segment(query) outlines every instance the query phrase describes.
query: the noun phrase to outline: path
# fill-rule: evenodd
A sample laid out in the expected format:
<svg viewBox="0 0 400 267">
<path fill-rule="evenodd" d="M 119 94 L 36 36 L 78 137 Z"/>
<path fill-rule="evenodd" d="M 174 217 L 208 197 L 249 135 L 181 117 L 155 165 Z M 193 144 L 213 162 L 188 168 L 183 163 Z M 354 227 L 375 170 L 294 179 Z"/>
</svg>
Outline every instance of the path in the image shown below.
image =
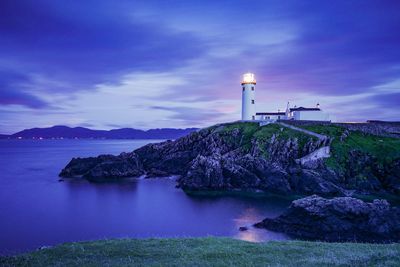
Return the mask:
<svg viewBox="0 0 400 267">
<path fill-rule="evenodd" d="M 316 137 L 320 140 L 324 140 L 328 139 L 328 136 L 316 133 L 312 131 L 311 131 L 301 128 L 291 125 L 281 122 L 277 122 L 277 124 L 278 124 L 291 129 L 294 130 L 302 132 Z"/>
</svg>

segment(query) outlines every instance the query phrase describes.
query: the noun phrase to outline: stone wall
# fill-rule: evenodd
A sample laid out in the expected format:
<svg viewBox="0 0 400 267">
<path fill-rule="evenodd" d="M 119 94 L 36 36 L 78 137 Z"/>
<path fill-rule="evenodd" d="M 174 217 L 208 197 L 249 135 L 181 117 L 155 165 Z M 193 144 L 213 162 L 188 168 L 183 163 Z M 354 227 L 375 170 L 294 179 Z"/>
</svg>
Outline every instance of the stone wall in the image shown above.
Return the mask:
<svg viewBox="0 0 400 267">
<path fill-rule="evenodd" d="M 330 146 L 324 146 L 299 159 L 296 159 L 296 162 L 300 164 L 304 167 L 309 168 L 317 167 L 317 162 L 319 159 L 328 158 L 330 157 Z"/>
<path fill-rule="evenodd" d="M 334 125 L 342 126 L 352 131 L 360 131 L 366 133 L 380 136 L 384 136 L 395 137 L 400 138 L 400 123 L 398 122 L 386 122 L 372 121 L 368 121 L 370 122 L 362 123 L 334 123 Z"/>
<path fill-rule="evenodd" d="M 364 123 L 337 123 L 318 121 L 298 121 L 292 120 L 290 121 L 284 121 L 284 123 L 290 124 L 296 126 L 324 125 L 334 125 L 344 127 L 351 131 L 360 131 L 364 133 L 380 136 L 384 136 L 391 137 L 400 138 L 400 122 L 395 122 L 373 121 L 368 121 Z"/>
</svg>

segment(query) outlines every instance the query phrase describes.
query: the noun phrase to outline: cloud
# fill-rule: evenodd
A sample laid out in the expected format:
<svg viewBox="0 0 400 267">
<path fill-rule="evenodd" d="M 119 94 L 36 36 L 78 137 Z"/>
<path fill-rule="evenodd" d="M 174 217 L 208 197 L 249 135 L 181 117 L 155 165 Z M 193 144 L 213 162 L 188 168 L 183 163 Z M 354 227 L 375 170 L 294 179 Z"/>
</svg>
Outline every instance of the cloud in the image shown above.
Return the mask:
<svg viewBox="0 0 400 267">
<path fill-rule="evenodd" d="M 98 128 L 108 128 L 110 124 L 147 128 L 158 126 L 205 126 L 216 122 L 239 119 L 240 115 L 240 75 L 247 71 L 255 72 L 257 79 L 257 109 L 264 111 L 282 109 L 288 100 L 297 105 L 314 105 L 319 101 L 327 111 L 340 120 L 367 120 L 377 115 L 374 109 L 379 108 L 383 118 L 394 118 L 400 115 L 396 102 L 399 86 L 393 82 L 400 79 L 400 36 L 396 34 L 400 26 L 399 3 L 395 1 L 380 1 L 310 2 L 265 0 L 245 1 L 172 1 L 72 1 L 29 0 L 25 1 L 0 1 L 0 108 L 7 109 L 8 115 L 0 119 L 0 123 L 11 128 L 25 124 L 58 124 L 62 121 L 71 124 L 91 123 Z M 11 111 L 18 111 L 18 115 L 12 115 Z"/>
<path fill-rule="evenodd" d="M 41 109 L 49 107 L 48 103 L 47 103 L 36 97 L 22 92 L 14 91 L 7 91 L 9 92 L 2 91 L 0 94 L 1 99 L 0 100 L 0 105 L 21 105 L 34 109 Z"/>
<path fill-rule="evenodd" d="M 270 77 L 274 86 L 295 92 L 300 91 L 316 92 L 327 95 L 349 95 L 368 91 L 373 87 L 383 83 L 389 82 L 399 77 L 400 52 L 397 48 L 400 44 L 400 37 L 394 33 L 400 26 L 400 21 L 397 11 L 393 10 L 390 3 L 382 2 L 378 6 L 367 1 L 363 5 L 358 2 L 343 2 L 331 4 L 311 3 L 300 5 L 296 18 L 290 18 L 298 23 L 300 30 L 298 36 L 284 45 L 287 52 L 268 60 L 263 64 L 261 74 L 266 77 Z M 281 49 L 273 45 L 272 49 Z"/>
<path fill-rule="evenodd" d="M 159 24 L 144 23 L 136 20 L 129 14 L 133 7 L 122 3 L 116 3 L 111 6 L 104 1 L 72 3 L 64 3 L 57 1 L 38 1 L 1 1 L 0 6 L 0 67 L 6 65 L 12 65 L 14 70 L 24 73 L 37 75 L 67 84 L 68 88 L 62 88 L 64 92 L 91 89 L 94 85 L 104 83 L 117 83 L 122 75 L 136 70 L 145 71 L 158 71 L 169 70 L 180 66 L 185 62 L 203 54 L 204 48 L 192 34 L 173 31 L 166 28 Z M 54 92 L 58 88 L 47 88 L 42 85 L 42 90 L 47 89 Z"/>
<path fill-rule="evenodd" d="M 368 102 L 374 103 L 375 104 L 380 108 L 385 108 L 389 110 L 397 108 L 400 102 L 400 89 L 399 87 L 399 92 L 395 93 L 385 94 L 379 94 L 369 97 Z"/>
<path fill-rule="evenodd" d="M 51 107 L 48 103 L 36 96 L 31 94 L 29 91 L 29 87 L 30 79 L 28 76 L 15 72 L 8 71 L 0 69 L 0 105 L 20 105 L 35 109 L 41 109 Z"/>
<path fill-rule="evenodd" d="M 150 109 L 166 111 L 171 114 L 167 115 L 167 117 L 173 120 L 179 120 L 183 121 L 188 125 L 195 123 L 197 126 L 200 122 L 205 121 L 205 122 L 218 119 L 226 115 L 226 114 L 214 109 L 197 108 L 189 107 L 181 107 L 183 106 L 175 107 L 155 106 L 151 106 Z"/>
</svg>

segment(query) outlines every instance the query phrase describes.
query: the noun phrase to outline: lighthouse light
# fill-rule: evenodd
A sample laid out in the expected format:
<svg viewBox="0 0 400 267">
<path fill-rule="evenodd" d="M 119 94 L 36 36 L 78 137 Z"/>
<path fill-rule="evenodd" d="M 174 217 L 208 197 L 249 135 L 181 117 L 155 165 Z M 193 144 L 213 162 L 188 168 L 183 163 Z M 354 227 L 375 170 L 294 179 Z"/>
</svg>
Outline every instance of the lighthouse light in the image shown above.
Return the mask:
<svg viewBox="0 0 400 267">
<path fill-rule="evenodd" d="M 243 73 L 243 78 L 242 83 L 254 83 L 254 84 L 256 83 L 255 76 L 253 73 L 245 73 L 244 75 Z"/>
</svg>

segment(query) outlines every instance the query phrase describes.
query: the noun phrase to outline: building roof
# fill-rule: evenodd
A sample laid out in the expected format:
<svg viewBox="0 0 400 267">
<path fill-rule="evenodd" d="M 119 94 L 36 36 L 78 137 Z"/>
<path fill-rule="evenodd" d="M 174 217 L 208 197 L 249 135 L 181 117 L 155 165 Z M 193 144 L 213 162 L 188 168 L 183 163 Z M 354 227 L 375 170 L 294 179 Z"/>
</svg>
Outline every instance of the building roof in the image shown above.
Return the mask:
<svg viewBox="0 0 400 267">
<path fill-rule="evenodd" d="M 260 113 L 256 113 L 256 115 L 284 115 L 287 113 L 283 112 L 258 112 Z"/>
<path fill-rule="evenodd" d="M 295 111 L 319 111 L 322 109 L 318 108 L 308 108 L 302 107 L 298 107 L 296 108 L 290 108 L 290 112 Z"/>
</svg>

